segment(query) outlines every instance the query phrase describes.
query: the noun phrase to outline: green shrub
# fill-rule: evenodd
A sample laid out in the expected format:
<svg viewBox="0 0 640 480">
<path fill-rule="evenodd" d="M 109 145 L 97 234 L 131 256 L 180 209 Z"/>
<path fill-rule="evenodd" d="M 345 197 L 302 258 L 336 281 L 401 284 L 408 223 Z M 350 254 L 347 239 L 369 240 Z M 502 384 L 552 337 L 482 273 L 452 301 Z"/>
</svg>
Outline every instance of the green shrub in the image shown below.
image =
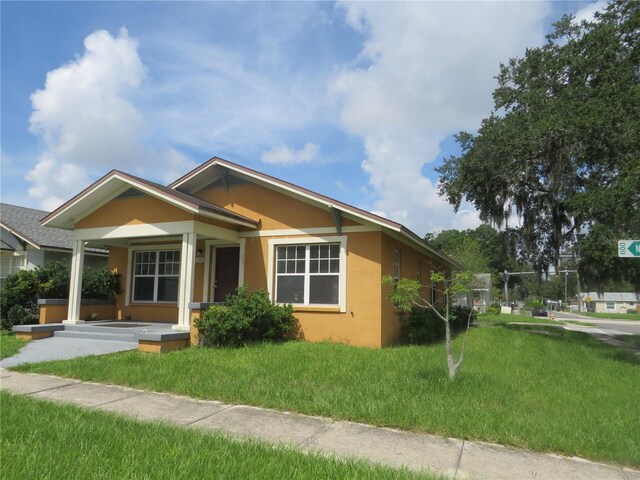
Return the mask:
<svg viewBox="0 0 640 480">
<path fill-rule="evenodd" d="M 639 312 L 636 309 L 630 308 L 628 309 L 627 309 L 626 313 L 629 314 L 635 314 Z"/>
<path fill-rule="evenodd" d="M 445 339 L 445 325 L 443 321 L 432 308 L 414 307 L 409 313 L 401 315 L 400 319 L 402 324 L 401 329 L 401 339 L 402 343 L 423 345 L 438 342 Z M 469 314 L 472 310 L 467 307 L 460 307 L 456 306 L 451 309 L 449 318 L 450 328 L 453 333 L 466 329 Z M 473 314 L 471 321 L 475 321 L 475 314 Z M 440 310 L 439 311 L 444 317 L 444 312 Z"/>
<path fill-rule="evenodd" d="M 8 276 L 4 279 L 0 293 L 0 323 L 2 328 L 9 329 L 15 324 L 23 324 L 30 321 L 35 317 L 37 321 L 37 302 L 39 286 L 38 276 L 35 271 L 25 271 L 17 272 Z"/>
<path fill-rule="evenodd" d="M 54 261 L 30 271 L 19 271 L 6 277 L 3 282 L 0 294 L 0 323 L 2 328 L 9 329 L 14 325 L 28 323 L 37 323 L 39 313 L 37 303 L 38 298 L 61 299 L 67 299 L 69 294 L 70 276 L 70 269 L 67 263 L 59 261 Z M 89 299 L 111 299 L 121 292 L 120 276 L 111 272 L 108 268 L 93 270 L 86 268 L 83 273 L 82 297 Z"/>
<path fill-rule="evenodd" d="M 82 298 L 91 299 L 113 299 L 117 295 L 121 293 L 120 274 L 115 274 L 105 267 L 100 269 L 94 270 L 87 268 L 84 269 L 82 287 Z M 66 295 L 68 295 L 68 288 Z"/>
<path fill-rule="evenodd" d="M 499 307 L 493 306 L 489 306 L 488 308 L 487 306 L 484 313 L 488 315 L 499 315 L 501 312 L 501 308 Z"/>
<path fill-rule="evenodd" d="M 70 267 L 66 262 L 58 261 L 53 261 L 36 268 L 35 272 L 38 277 L 39 285 L 38 294 L 38 298 L 59 299 L 68 298 L 70 282 Z"/>
<path fill-rule="evenodd" d="M 211 306 L 203 312 L 202 317 L 195 322 L 200 331 L 200 339 L 202 344 L 208 346 L 229 346 L 236 347 L 251 343 L 267 341 L 275 342 L 282 341 L 292 336 L 297 323 L 291 305 L 280 306 L 270 301 L 268 293 L 264 290 L 248 291 L 248 286 L 238 287 L 236 294 L 228 295 L 224 304 Z"/>
</svg>

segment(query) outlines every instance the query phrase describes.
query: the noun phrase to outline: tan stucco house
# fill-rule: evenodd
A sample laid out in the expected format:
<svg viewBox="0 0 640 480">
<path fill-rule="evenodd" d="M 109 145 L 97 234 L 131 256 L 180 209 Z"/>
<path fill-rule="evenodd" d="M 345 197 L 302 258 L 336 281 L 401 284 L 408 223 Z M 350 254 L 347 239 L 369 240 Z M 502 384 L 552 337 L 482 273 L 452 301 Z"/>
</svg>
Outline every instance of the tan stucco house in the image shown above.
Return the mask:
<svg viewBox="0 0 640 480">
<path fill-rule="evenodd" d="M 43 225 L 72 230 L 74 237 L 71 288 L 66 323 L 82 323 L 80 312 L 80 289 L 84 252 L 87 247 L 109 247 L 109 267 L 122 275 L 123 293 L 117 297 L 116 318 L 152 322 L 172 322 L 176 331 L 193 331 L 193 320 L 208 303 L 221 301 L 239 285 L 246 283 L 250 289 L 266 288 L 275 302 L 293 304 L 302 338 L 312 341 L 328 340 L 377 347 L 393 344 L 398 338 L 400 324 L 380 279 L 385 275 L 418 279 L 423 282 L 425 295 L 437 295 L 436 287 L 429 285 L 430 271 L 457 268 L 456 264 L 402 225 L 273 177 L 219 158 L 213 158 L 167 186 L 113 170 L 43 219 Z"/>
</svg>

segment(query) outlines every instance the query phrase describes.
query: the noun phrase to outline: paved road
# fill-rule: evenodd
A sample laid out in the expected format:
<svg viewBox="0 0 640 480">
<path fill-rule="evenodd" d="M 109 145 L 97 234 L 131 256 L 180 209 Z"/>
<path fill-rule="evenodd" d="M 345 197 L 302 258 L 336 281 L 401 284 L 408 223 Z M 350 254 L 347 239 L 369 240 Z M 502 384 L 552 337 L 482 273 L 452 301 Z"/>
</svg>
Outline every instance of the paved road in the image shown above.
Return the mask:
<svg viewBox="0 0 640 480">
<path fill-rule="evenodd" d="M 593 324 L 595 327 L 569 326 L 573 330 L 586 331 L 589 333 L 595 333 L 615 336 L 616 335 L 633 334 L 640 335 L 640 321 L 624 320 L 613 320 L 599 319 L 571 313 L 563 312 L 555 312 L 556 319 L 561 320 L 573 320 Z"/>
</svg>

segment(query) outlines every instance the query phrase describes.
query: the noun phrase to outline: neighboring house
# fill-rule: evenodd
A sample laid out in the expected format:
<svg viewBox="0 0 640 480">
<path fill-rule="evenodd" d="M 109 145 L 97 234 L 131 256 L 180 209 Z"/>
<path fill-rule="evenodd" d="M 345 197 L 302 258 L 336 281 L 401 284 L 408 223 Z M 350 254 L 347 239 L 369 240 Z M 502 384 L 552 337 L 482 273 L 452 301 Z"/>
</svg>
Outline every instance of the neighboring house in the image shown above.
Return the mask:
<svg viewBox="0 0 640 480">
<path fill-rule="evenodd" d="M 74 259 L 72 263 L 72 283 L 67 323 L 79 323 L 79 291 L 84 245 L 109 245 L 109 267 L 122 274 L 123 292 L 117 299 L 117 317 L 145 321 L 174 322 L 174 330 L 189 331 L 192 324 L 192 312 L 206 307 L 206 302 L 219 302 L 244 282 L 252 289 L 265 288 L 276 303 L 293 303 L 302 338 L 313 341 L 330 340 L 377 347 L 393 344 L 399 337 L 399 322 L 393 305 L 386 297 L 390 287 L 382 287 L 382 275 L 419 279 L 424 285 L 424 294 L 435 300 L 440 294 L 435 286 L 429 285 L 430 270 L 449 271 L 460 266 L 400 224 L 275 178 L 219 158 L 213 158 L 166 187 L 119 171 L 113 170 L 43 219 L 44 226 L 74 230 Z"/>
<path fill-rule="evenodd" d="M 628 309 L 636 310 L 640 302 L 640 293 L 608 292 L 583 292 L 579 294 L 587 311 L 598 313 L 626 313 Z"/>
<path fill-rule="evenodd" d="M 60 260 L 70 262 L 73 248 L 73 235 L 72 231 L 41 225 L 41 220 L 51 212 L 0 203 L 0 283 L 10 274 L 20 270 L 29 270 L 55 260 Z M 107 251 L 103 249 L 87 249 L 86 264 L 96 268 L 107 265 Z"/>
</svg>

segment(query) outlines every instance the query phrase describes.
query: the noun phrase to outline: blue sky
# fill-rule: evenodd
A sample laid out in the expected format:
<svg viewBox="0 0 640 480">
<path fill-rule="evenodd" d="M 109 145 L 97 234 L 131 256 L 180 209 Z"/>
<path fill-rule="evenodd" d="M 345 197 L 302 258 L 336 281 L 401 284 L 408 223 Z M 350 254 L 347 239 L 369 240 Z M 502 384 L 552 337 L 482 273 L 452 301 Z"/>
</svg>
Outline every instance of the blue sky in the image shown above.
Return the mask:
<svg viewBox="0 0 640 480">
<path fill-rule="evenodd" d="M 404 3 L 258 2 L 1 2 L 1 197 L 4 202 L 51 210 L 114 167 L 166 184 L 213 156 L 223 157 L 404 223 L 419 234 L 440 229 L 474 227 L 479 223 L 477 213 L 466 204 L 457 215 L 437 193 L 437 174 L 432 170 L 447 156 L 458 152 L 451 135 L 461 130 L 474 131 L 491 110 L 491 94 L 500 62 L 523 54 L 526 47 L 540 45 L 556 19 L 565 11 L 586 18 L 603 5 L 586 2 L 419 2 Z"/>
</svg>

